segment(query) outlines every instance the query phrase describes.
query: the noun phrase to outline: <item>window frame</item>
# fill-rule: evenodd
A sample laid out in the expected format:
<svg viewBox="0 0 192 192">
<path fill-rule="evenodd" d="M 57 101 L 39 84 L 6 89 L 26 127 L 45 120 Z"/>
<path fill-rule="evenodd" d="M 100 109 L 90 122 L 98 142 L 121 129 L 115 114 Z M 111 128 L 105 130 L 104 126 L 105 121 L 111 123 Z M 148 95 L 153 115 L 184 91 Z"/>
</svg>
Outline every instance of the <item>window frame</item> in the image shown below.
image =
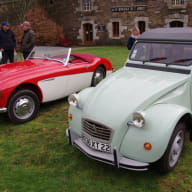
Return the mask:
<svg viewBox="0 0 192 192">
<path fill-rule="evenodd" d="M 185 4 L 185 0 L 171 0 L 172 7 L 173 6 L 184 6 Z"/>
<path fill-rule="evenodd" d="M 92 11 L 93 9 L 93 4 L 92 0 L 82 0 L 82 10 L 85 11 Z"/>
<path fill-rule="evenodd" d="M 188 1 L 186 0 L 169 0 L 167 1 L 168 5 L 168 8 L 171 9 L 186 9 L 187 7 Z"/>
</svg>

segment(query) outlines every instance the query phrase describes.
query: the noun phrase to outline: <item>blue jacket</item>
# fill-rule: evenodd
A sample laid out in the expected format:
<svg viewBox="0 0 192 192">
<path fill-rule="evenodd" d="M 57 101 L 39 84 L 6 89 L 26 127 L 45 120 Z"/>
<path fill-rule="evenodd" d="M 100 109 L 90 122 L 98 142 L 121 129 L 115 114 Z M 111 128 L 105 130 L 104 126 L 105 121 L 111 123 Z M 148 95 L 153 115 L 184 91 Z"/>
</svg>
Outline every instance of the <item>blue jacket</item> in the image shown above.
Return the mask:
<svg viewBox="0 0 192 192">
<path fill-rule="evenodd" d="M 3 48 L 5 50 L 14 50 L 15 47 L 16 49 L 16 42 L 14 33 L 10 30 L 9 29 L 6 33 L 5 31 L 1 29 L 0 32 L 0 49 Z"/>
<path fill-rule="evenodd" d="M 128 40 L 127 45 L 128 50 L 132 50 L 131 49 L 135 41 L 135 38 L 131 36 L 130 36 Z"/>
</svg>

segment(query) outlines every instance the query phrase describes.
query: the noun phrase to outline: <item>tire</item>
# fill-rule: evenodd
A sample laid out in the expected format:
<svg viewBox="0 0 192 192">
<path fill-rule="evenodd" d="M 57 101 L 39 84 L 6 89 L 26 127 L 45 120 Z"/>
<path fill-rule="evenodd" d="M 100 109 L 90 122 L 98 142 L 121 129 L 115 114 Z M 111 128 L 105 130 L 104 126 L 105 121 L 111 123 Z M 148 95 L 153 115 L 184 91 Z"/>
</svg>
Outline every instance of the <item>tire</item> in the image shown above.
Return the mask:
<svg viewBox="0 0 192 192">
<path fill-rule="evenodd" d="M 16 124 L 17 124 L 23 123 L 31 120 L 34 118 L 35 118 L 39 111 L 39 106 L 40 104 L 39 99 L 35 92 L 34 92 L 31 90 L 23 89 L 25 90 L 20 90 L 13 94 L 10 99 L 8 105 L 8 116 L 11 121 Z"/>
<path fill-rule="evenodd" d="M 106 75 L 106 71 L 103 67 L 99 66 L 99 68 L 98 66 L 93 74 L 92 81 L 91 82 L 91 86 L 95 87 L 98 83 L 104 79 Z"/>
<path fill-rule="evenodd" d="M 160 172 L 165 173 L 167 173 L 173 169 L 177 164 L 183 150 L 184 145 L 185 141 L 185 126 L 183 123 L 179 123 L 175 128 L 175 129 L 172 135 L 167 148 L 166 151 L 163 156 L 159 161 L 157 165 Z"/>
</svg>

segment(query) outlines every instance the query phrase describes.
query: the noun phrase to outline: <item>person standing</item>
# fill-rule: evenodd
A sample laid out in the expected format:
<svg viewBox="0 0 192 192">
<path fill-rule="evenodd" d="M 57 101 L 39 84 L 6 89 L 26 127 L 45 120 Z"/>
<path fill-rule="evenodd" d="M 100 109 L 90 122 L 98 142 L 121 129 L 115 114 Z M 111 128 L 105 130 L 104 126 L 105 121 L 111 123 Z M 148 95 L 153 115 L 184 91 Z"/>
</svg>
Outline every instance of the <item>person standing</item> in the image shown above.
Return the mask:
<svg viewBox="0 0 192 192">
<path fill-rule="evenodd" d="M 26 59 L 33 48 L 35 44 L 35 34 L 33 30 L 32 31 L 30 22 L 26 21 L 24 21 L 22 25 L 21 25 L 23 29 L 23 35 L 21 41 L 21 51 L 23 55 L 23 58 Z"/>
<path fill-rule="evenodd" d="M 3 21 L 1 24 L 0 37 L 0 50 L 2 53 L 2 59 L 0 63 L 3 64 L 7 63 L 9 59 L 9 61 L 10 63 L 14 62 L 14 51 L 16 47 L 16 42 L 14 33 L 10 30 L 10 25 L 7 21 Z"/>
<path fill-rule="evenodd" d="M 133 27 L 135 28 L 132 30 L 132 33 L 128 40 L 127 45 L 128 50 L 132 50 L 131 49 L 136 39 L 139 37 L 140 33 L 138 28 L 137 27 Z"/>
</svg>

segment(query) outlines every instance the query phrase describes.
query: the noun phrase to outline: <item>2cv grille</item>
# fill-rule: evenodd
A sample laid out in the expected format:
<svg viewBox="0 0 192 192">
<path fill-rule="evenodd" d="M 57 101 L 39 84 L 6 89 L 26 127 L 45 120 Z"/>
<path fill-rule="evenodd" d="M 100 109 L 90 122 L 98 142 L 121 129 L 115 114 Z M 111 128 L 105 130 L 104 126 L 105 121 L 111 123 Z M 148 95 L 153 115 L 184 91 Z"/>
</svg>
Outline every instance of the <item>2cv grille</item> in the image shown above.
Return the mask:
<svg viewBox="0 0 192 192">
<path fill-rule="evenodd" d="M 83 132 L 88 134 L 89 135 L 98 139 L 100 139 L 106 141 L 110 141 L 112 137 L 113 134 L 113 130 L 110 128 L 97 122 L 91 121 L 93 120 L 86 119 L 82 119 L 82 124 Z"/>
</svg>

